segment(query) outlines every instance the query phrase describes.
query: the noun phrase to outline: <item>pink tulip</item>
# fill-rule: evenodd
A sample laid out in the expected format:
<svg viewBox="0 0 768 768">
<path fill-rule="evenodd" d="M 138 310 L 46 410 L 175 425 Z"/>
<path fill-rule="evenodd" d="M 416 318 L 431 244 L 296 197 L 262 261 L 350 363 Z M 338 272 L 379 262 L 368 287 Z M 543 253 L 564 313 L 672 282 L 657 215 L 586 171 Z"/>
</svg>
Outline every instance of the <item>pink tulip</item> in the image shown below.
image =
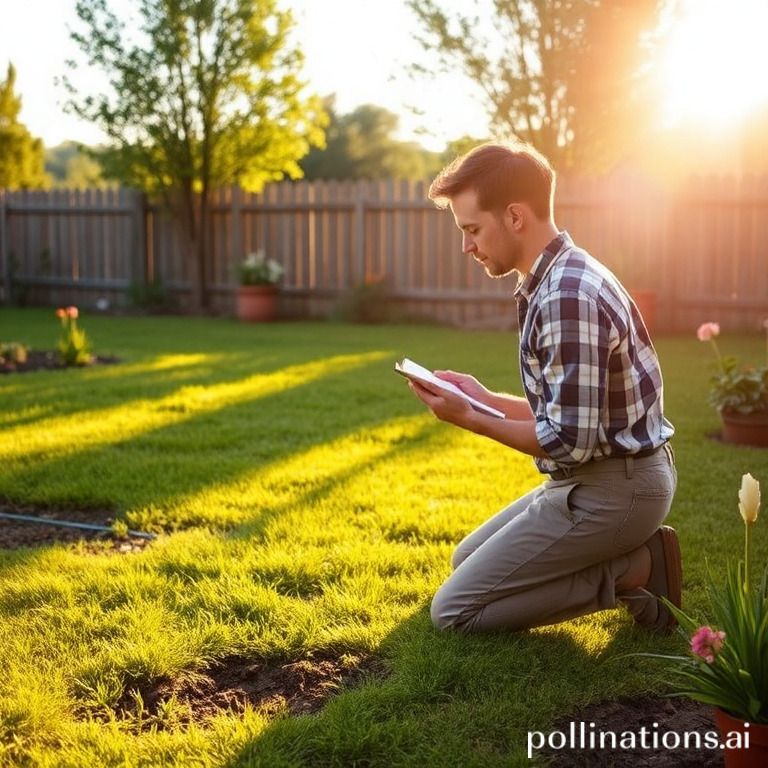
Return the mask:
<svg viewBox="0 0 768 768">
<path fill-rule="evenodd" d="M 724 644 L 725 636 L 725 632 L 721 631 L 714 631 L 710 626 L 701 626 L 693 635 L 690 643 L 692 652 L 703 659 L 706 663 L 711 664 L 714 662 L 716 656 L 721 650 Z"/>
<path fill-rule="evenodd" d="M 70 306 L 66 308 L 66 315 L 72 319 L 77 319 L 79 314 L 77 306 Z"/>
<path fill-rule="evenodd" d="M 718 323 L 710 322 L 700 325 L 697 331 L 697 336 L 700 341 L 709 341 L 720 334 L 720 327 Z"/>
<path fill-rule="evenodd" d="M 56 310 L 56 317 L 60 319 L 65 319 L 63 318 L 67 317 L 67 313 L 65 309 L 61 308 L 60 308 Z"/>
</svg>

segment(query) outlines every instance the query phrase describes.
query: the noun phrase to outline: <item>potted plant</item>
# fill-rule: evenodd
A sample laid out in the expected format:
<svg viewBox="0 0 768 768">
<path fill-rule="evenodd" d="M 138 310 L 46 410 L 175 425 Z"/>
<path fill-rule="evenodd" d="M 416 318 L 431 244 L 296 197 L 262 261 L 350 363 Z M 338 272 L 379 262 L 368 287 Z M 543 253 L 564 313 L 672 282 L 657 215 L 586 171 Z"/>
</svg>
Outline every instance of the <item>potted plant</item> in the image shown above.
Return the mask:
<svg viewBox="0 0 768 768">
<path fill-rule="evenodd" d="M 747 366 L 740 366 L 734 357 L 722 357 L 715 338 L 720 334 L 719 324 L 712 322 L 702 324 L 696 333 L 700 341 L 710 342 L 716 355 L 718 366 L 716 373 L 712 376 L 709 402 L 720 413 L 723 424 L 723 440 L 727 442 L 768 448 L 768 352 L 766 358 L 766 364 L 761 367 Z M 763 325 L 768 334 L 768 319 Z"/>
<path fill-rule="evenodd" d="M 251 322 L 267 321 L 274 319 L 277 313 L 277 302 L 278 284 L 283 274 L 283 266 L 274 260 L 266 258 L 263 249 L 248 254 L 239 265 L 239 287 L 237 295 L 237 315 L 240 320 Z"/>
<path fill-rule="evenodd" d="M 757 520 L 760 504 L 760 485 L 749 473 L 743 476 L 739 496 L 739 509 L 745 525 L 745 559 L 728 565 L 723 583 L 711 582 L 709 590 L 712 622 L 704 625 L 670 603 L 665 601 L 678 620 L 679 630 L 690 648 L 686 656 L 663 656 L 648 654 L 671 662 L 672 681 L 677 684 L 675 694 L 713 706 L 727 768 L 768 766 L 768 562 L 757 585 L 751 579 L 750 547 L 752 528 Z"/>
</svg>

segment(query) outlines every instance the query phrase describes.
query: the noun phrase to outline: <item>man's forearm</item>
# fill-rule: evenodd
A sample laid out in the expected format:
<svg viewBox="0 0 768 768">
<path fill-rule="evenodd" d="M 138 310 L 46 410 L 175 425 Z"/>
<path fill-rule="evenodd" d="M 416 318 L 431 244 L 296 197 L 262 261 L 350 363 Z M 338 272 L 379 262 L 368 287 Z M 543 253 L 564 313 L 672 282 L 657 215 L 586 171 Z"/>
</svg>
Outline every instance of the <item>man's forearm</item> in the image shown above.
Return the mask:
<svg viewBox="0 0 768 768">
<path fill-rule="evenodd" d="M 535 457 L 548 457 L 541 447 L 536 436 L 535 421 L 529 407 L 528 412 L 529 418 L 518 420 L 509 418 L 501 419 L 475 412 L 472 413 L 466 423 L 459 425 L 477 434 L 490 438 L 519 451 Z"/>
<path fill-rule="evenodd" d="M 507 419 L 514 421 L 534 421 L 534 416 L 527 398 L 506 394 L 492 392 L 487 404 L 503 412 Z"/>
</svg>

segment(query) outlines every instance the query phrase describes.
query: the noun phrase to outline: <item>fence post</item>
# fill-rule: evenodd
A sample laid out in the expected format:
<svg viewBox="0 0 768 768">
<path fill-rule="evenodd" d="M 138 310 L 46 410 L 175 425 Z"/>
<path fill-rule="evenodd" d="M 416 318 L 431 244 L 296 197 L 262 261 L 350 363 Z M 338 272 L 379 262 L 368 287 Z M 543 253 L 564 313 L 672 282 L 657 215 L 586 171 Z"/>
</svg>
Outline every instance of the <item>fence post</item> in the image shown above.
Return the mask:
<svg viewBox="0 0 768 768">
<path fill-rule="evenodd" d="M 365 254 L 366 250 L 365 237 L 365 233 L 366 195 L 364 191 L 364 180 L 357 183 L 357 193 L 355 197 L 354 214 L 355 236 L 355 258 L 357 274 L 355 282 L 362 284 L 365 278 Z"/>
<path fill-rule="evenodd" d="M 3 300 L 6 305 L 12 304 L 12 272 L 7 245 L 7 220 L 6 216 L 7 208 L 6 190 L 0 190 L 0 264 L 2 269 L 3 293 Z"/>
<path fill-rule="evenodd" d="M 231 257 L 227 264 L 232 265 L 238 265 L 244 257 L 243 246 L 243 224 L 242 207 L 243 193 L 242 188 L 238 185 L 232 185 L 231 190 L 231 195 L 232 251 Z"/>
<path fill-rule="evenodd" d="M 149 275 L 147 254 L 146 229 L 145 202 L 144 193 L 139 190 L 133 190 L 133 213 L 131 217 L 133 221 L 133 237 L 134 251 L 132 277 L 134 282 L 139 286 L 145 286 L 150 276 L 154 281 L 155 275 Z"/>
</svg>

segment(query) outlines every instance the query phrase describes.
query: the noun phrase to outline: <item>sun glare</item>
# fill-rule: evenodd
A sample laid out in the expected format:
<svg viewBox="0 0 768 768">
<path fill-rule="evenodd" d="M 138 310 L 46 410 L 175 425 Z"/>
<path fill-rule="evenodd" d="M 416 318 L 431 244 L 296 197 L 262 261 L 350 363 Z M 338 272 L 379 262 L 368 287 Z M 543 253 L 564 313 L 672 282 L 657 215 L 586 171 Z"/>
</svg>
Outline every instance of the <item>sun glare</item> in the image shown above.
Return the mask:
<svg viewBox="0 0 768 768">
<path fill-rule="evenodd" d="M 666 127 L 689 123 L 699 123 L 700 127 L 715 130 L 734 127 L 743 122 L 754 112 L 768 105 L 768 48 L 765 41 L 768 24 L 768 3 L 764 0 L 679 0 L 679 12 L 671 24 L 660 68 L 663 92 L 663 120 Z"/>
</svg>

